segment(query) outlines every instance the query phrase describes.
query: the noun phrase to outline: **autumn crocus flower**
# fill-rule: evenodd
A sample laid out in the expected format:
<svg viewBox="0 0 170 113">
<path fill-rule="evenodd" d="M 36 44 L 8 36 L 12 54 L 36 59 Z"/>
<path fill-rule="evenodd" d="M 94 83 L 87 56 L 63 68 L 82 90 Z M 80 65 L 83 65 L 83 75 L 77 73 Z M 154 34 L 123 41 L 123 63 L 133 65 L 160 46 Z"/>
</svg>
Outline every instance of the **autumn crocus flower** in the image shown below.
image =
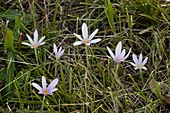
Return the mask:
<svg viewBox="0 0 170 113">
<path fill-rule="evenodd" d="M 122 42 L 121 41 L 117 44 L 115 54 L 115 56 L 109 47 L 107 47 L 107 49 L 109 53 L 113 59 L 116 63 L 119 63 L 125 60 L 129 55 L 131 51 L 131 47 L 127 55 L 125 57 L 125 50 L 124 48 L 122 52 Z"/>
<path fill-rule="evenodd" d="M 132 62 L 129 63 L 135 67 L 134 69 L 137 70 L 135 69 L 140 69 L 141 70 L 142 69 L 147 70 L 147 69 L 144 65 L 147 63 L 148 57 L 145 58 L 143 62 L 142 60 L 142 52 L 139 56 L 139 59 L 137 59 L 137 57 L 134 53 L 133 55 L 133 59 L 134 63 Z"/>
<path fill-rule="evenodd" d="M 35 49 L 39 47 L 38 46 L 45 44 L 45 42 L 41 42 L 44 40 L 45 36 L 43 36 L 38 42 L 38 33 L 37 28 L 34 32 L 34 40 L 32 40 L 32 39 L 27 33 L 26 35 L 29 40 L 30 43 L 24 42 L 21 43 L 24 45 L 30 46 L 30 47 Z"/>
<path fill-rule="evenodd" d="M 55 54 L 56 59 L 58 59 L 63 55 L 64 51 L 64 48 L 63 51 L 61 46 L 58 50 L 55 43 L 54 45 L 53 43 L 53 50 Z"/>
<path fill-rule="evenodd" d="M 41 87 L 37 84 L 36 83 L 32 83 L 32 84 L 35 88 L 39 90 L 39 92 L 37 93 L 47 95 L 52 95 L 53 92 L 59 89 L 55 88 L 55 86 L 56 86 L 58 82 L 58 78 L 54 79 L 47 88 L 46 84 L 47 86 L 46 81 L 46 79 L 43 75 L 42 77 L 42 87 Z"/>
<path fill-rule="evenodd" d="M 98 29 L 96 29 L 88 38 L 88 28 L 86 24 L 87 23 L 83 23 L 82 28 L 82 32 L 83 38 L 79 35 L 75 33 L 74 34 L 76 37 L 80 39 L 80 41 L 76 41 L 76 42 L 72 44 L 75 46 L 83 44 L 89 46 L 90 46 L 90 44 L 99 42 L 100 41 L 102 40 L 100 39 L 93 39 L 93 38 L 96 34 L 98 31 Z"/>
</svg>

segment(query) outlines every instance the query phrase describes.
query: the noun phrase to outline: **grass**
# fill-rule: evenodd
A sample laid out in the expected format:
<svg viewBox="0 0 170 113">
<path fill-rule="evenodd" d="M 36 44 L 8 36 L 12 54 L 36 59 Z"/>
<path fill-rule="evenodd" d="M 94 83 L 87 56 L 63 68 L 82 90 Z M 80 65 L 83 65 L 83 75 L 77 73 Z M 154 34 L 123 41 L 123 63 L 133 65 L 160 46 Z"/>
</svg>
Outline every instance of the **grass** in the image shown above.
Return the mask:
<svg viewBox="0 0 170 113">
<path fill-rule="evenodd" d="M 17 0 L 9 1 L 1 0 L 0 5 L 0 72 L 0 112 L 24 112 L 32 113 L 36 112 L 77 113 L 77 112 L 84 113 L 134 113 L 156 113 L 160 112 L 165 113 L 170 112 L 168 101 L 168 92 L 170 89 L 170 45 L 169 47 L 170 40 L 169 36 L 170 32 L 169 28 L 170 24 L 170 8 L 168 3 L 164 1 L 148 0 L 87 0 L 83 1 L 79 0 L 50 0 Z M 87 23 L 90 34 L 98 27 L 99 31 L 95 37 L 103 39 L 99 43 L 90 45 L 89 48 L 83 45 L 77 46 L 72 45 L 77 39 L 72 33 L 81 34 L 81 26 L 83 22 Z M 55 78 L 59 79 L 57 86 L 58 90 L 51 96 L 45 96 L 38 94 L 38 90 L 33 87 L 31 83 L 35 82 L 41 85 L 41 76 L 45 76 L 48 84 Z M 106 47 L 110 47 L 114 53 L 118 41 L 122 41 L 123 47 L 127 51 L 132 48 L 130 56 L 123 62 L 118 65 L 111 59 Z M 27 46 L 20 44 L 27 41 L 26 33 L 33 37 L 33 32 L 37 27 L 40 37 L 46 36 L 45 40 L 46 44 L 37 48 L 37 60 L 35 55 L 34 50 Z M 149 58 L 146 66 L 148 70 L 143 70 L 141 74 L 139 70 L 134 70 L 134 67 L 127 62 L 132 62 L 132 53 L 139 55 L 141 52 L 144 56 Z M 53 51 L 53 43 L 62 47 L 66 50 L 60 60 L 56 60 Z M 142 75 L 143 81 L 141 79 Z"/>
</svg>

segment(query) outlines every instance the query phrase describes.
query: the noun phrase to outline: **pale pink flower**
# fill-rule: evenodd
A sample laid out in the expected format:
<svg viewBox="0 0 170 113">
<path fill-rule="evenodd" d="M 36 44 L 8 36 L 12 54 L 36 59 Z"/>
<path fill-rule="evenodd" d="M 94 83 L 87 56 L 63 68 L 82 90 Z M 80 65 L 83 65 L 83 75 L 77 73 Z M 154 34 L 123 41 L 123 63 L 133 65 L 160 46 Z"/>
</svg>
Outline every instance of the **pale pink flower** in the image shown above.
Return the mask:
<svg viewBox="0 0 170 113">
<path fill-rule="evenodd" d="M 54 79 L 47 88 L 46 79 L 43 75 L 42 78 L 42 87 L 41 87 L 36 83 L 32 83 L 32 84 L 35 88 L 39 90 L 39 92 L 37 93 L 47 95 L 52 95 L 53 92 L 59 89 L 55 88 L 55 87 L 58 83 L 58 78 Z"/>
<path fill-rule="evenodd" d="M 30 47 L 35 49 L 39 47 L 38 46 L 45 44 L 45 42 L 41 42 L 44 40 L 45 36 L 43 36 L 38 42 L 38 33 L 37 28 L 34 32 L 34 40 L 32 40 L 32 39 L 27 33 L 26 35 L 29 40 L 30 43 L 24 42 L 21 43 L 24 45 L 30 46 Z"/>
<path fill-rule="evenodd" d="M 79 35 L 75 33 L 74 34 L 76 37 L 80 39 L 80 41 L 77 41 L 72 44 L 75 46 L 83 44 L 89 46 L 90 46 L 90 44 L 99 42 L 100 41 L 102 40 L 98 38 L 99 39 L 93 39 L 93 37 L 97 34 L 98 30 L 97 28 L 88 38 L 88 28 L 85 22 L 84 24 L 83 22 L 82 29 L 83 38 Z"/>
<path fill-rule="evenodd" d="M 133 55 L 133 59 L 134 63 L 132 62 L 129 63 L 135 67 L 134 69 L 136 70 L 137 69 L 142 69 L 147 70 L 147 69 L 144 65 L 147 63 L 148 57 L 145 58 L 143 62 L 142 60 L 142 52 L 139 56 L 139 59 L 137 59 L 137 57 L 134 53 Z"/>
<path fill-rule="evenodd" d="M 56 59 L 58 59 L 63 55 L 64 51 L 64 48 L 63 51 L 61 46 L 58 50 L 57 48 L 55 42 L 53 45 L 53 50 L 55 54 Z"/>
<path fill-rule="evenodd" d="M 115 56 L 109 47 L 107 47 L 107 49 L 109 53 L 113 59 L 116 63 L 119 63 L 125 60 L 129 55 L 131 51 L 131 47 L 127 55 L 125 57 L 125 49 L 122 50 L 122 42 L 121 41 L 117 44 L 115 54 Z"/>
</svg>

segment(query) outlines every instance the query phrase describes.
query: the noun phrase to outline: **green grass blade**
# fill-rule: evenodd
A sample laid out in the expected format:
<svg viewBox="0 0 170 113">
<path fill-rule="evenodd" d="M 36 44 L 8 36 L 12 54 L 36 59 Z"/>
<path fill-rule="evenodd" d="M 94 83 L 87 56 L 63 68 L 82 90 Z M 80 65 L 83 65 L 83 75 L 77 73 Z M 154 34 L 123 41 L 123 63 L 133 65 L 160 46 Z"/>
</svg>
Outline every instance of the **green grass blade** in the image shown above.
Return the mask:
<svg viewBox="0 0 170 113">
<path fill-rule="evenodd" d="M 105 12 L 110 26 L 113 33 L 114 34 L 115 34 L 115 30 L 114 21 L 114 11 L 112 6 L 112 2 L 111 4 L 110 0 L 105 0 L 105 8 L 106 6 Z"/>
</svg>

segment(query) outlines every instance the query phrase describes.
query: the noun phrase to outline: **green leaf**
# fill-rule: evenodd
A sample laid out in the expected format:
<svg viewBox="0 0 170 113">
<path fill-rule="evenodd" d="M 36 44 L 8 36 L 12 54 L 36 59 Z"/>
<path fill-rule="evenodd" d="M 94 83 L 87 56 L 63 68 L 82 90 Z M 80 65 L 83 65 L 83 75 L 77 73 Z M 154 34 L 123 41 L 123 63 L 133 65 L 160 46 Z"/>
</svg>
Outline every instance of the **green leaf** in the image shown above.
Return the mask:
<svg viewBox="0 0 170 113">
<path fill-rule="evenodd" d="M 112 6 L 112 2 L 111 4 L 110 0 L 105 0 L 105 3 L 106 7 L 105 12 L 109 22 L 109 24 L 114 35 L 115 32 L 114 21 L 114 11 Z"/>
<path fill-rule="evenodd" d="M 12 31 L 8 29 L 7 29 L 5 41 L 5 48 L 9 51 L 14 52 L 14 49 L 13 44 L 14 40 L 13 31 Z"/>
<path fill-rule="evenodd" d="M 15 24 L 13 32 L 14 32 L 14 36 L 17 40 L 19 36 L 19 31 L 21 27 L 21 22 L 18 17 L 17 15 L 15 19 Z"/>
<path fill-rule="evenodd" d="M 14 73 L 14 61 L 13 63 L 14 59 L 14 54 L 12 52 L 8 52 L 8 59 L 9 61 L 7 69 L 7 73 L 6 84 L 8 87 L 7 88 L 7 92 L 11 92 L 12 91 L 13 83 L 12 84 Z"/>
</svg>

